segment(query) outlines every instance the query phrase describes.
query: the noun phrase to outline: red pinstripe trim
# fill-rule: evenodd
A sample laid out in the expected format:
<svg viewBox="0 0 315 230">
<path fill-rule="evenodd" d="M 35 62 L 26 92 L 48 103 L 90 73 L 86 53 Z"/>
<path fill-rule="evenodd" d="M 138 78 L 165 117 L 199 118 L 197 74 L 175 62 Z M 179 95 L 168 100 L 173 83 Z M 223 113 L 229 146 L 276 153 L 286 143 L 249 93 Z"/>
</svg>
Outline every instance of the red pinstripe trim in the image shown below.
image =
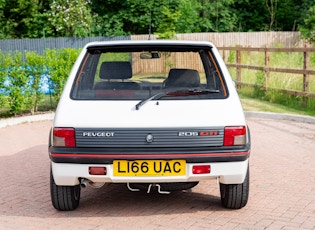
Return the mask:
<svg viewBox="0 0 315 230">
<path fill-rule="evenodd" d="M 190 157 L 214 157 L 227 156 L 231 156 L 246 155 L 250 153 L 249 151 L 244 151 L 246 152 L 234 152 L 222 153 L 218 153 L 190 154 L 130 154 L 126 155 L 114 154 L 69 154 L 55 153 L 51 153 L 49 154 L 53 157 L 68 157 L 89 158 L 109 158 L 113 159 L 128 158 L 136 158 L 143 157 L 148 158 L 171 157 L 175 158 Z"/>
</svg>

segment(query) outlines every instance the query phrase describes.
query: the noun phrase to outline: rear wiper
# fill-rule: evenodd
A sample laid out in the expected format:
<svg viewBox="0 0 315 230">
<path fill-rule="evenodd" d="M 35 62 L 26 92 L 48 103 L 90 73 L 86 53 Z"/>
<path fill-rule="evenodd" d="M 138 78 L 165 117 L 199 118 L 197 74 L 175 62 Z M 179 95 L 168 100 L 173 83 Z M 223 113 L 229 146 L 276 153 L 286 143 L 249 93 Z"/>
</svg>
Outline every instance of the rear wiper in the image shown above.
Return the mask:
<svg viewBox="0 0 315 230">
<path fill-rule="evenodd" d="M 219 93 L 221 91 L 217 90 L 203 89 L 191 89 L 187 90 L 181 90 L 169 92 L 164 96 L 170 96 L 174 97 L 179 96 L 185 96 L 202 95 L 215 93 Z"/>
<path fill-rule="evenodd" d="M 159 99 L 163 97 L 176 97 L 185 96 L 202 95 L 215 93 L 219 93 L 220 92 L 219 90 L 201 89 L 191 89 L 187 90 L 169 91 L 163 91 L 153 95 L 153 96 L 150 97 L 141 101 L 135 106 L 136 110 L 139 110 L 141 106 L 152 100 Z"/>
<path fill-rule="evenodd" d="M 164 91 L 157 93 L 152 96 L 148 98 L 143 100 L 136 104 L 135 108 L 137 109 L 135 110 L 139 110 L 140 107 L 146 103 L 152 100 L 161 98 L 162 97 L 166 95 L 166 92 L 162 92 Z"/>
</svg>

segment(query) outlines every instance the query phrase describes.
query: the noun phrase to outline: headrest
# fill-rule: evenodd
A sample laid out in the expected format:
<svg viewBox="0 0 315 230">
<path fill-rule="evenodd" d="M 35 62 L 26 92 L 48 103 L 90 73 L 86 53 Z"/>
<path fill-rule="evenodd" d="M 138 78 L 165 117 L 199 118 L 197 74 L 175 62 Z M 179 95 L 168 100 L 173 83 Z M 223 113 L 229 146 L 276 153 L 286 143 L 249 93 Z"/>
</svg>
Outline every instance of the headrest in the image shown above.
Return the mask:
<svg viewBox="0 0 315 230">
<path fill-rule="evenodd" d="M 132 72 L 131 63 L 129 62 L 104 62 L 101 64 L 100 73 L 100 78 L 103 79 L 128 79 L 132 77 Z"/>
<path fill-rule="evenodd" d="M 200 77 L 198 71 L 191 69 L 171 69 L 169 73 L 168 77 L 165 82 L 165 87 L 199 87 L 200 85 Z"/>
</svg>

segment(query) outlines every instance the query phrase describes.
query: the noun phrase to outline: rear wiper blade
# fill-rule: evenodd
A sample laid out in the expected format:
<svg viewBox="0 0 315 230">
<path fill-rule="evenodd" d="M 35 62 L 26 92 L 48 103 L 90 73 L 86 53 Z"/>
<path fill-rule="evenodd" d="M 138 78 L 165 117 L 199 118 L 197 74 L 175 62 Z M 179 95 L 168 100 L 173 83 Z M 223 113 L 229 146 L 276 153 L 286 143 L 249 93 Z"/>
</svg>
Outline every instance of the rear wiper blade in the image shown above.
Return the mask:
<svg viewBox="0 0 315 230">
<path fill-rule="evenodd" d="M 152 100 L 159 99 L 163 97 L 174 97 L 187 96 L 200 95 L 216 93 L 217 93 L 221 92 L 219 90 L 201 89 L 203 90 L 197 89 L 188 89 L 190 90 L 186 90 L 168 91 L 163 91 L 153 95 L 153 96 L 150 97 L 141 101 L 135 106 L 136 110 L 139 110 L 141 106 Z"/>
<path fill-rule="evenodd" d="M 203 89 L 194 89 L 190 90 L 190 89 L 188 90 L 180 90 L 166 93 L 165 97 L 166 96 L 184 96 L 199 95 L 210 94 L 214 93 L 218 93 L 221 91 L 217 90 Z"/>
<path fill-rule="evenodd" d="M 166 95 L 166 92 L 162 92 L 164 91 L 157 93 L 152 96 L 148 98 L 143 100 L 136 104 L 135 108 L 137 109 L 135 110 L 139 110 L 140 107 L 150 101 L 156 99 L 158 99 Z"/>
</svg>

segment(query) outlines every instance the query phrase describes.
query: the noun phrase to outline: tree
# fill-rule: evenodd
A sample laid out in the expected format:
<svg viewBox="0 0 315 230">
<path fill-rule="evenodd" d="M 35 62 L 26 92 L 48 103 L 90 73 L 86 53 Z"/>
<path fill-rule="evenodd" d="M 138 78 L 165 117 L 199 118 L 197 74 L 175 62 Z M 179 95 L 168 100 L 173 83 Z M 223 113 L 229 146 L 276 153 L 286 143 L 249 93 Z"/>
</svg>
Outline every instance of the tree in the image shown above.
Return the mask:
<svg viewBox="0 0 315 230">
<path fill-rule="evenodd" d="M 172 39 L 176 38 L 176 23 L 180 15 L 180 13 L 179 11 L 171 12 L 170 11 L 167 7 L 164 6 L 163 15 L 162 17 L 163 19 L 159 25 L 156 31 L 156 34 L 158 34 L 158 38 L 161 39 Z"/>
<path fill-rule="evenodd" d="M 181 0 L 178 6 L 178 11 L 180 14 L 177 20 L 176 21 L 176 32 L 179 33 L 184 33 L 201 32 L 200 25 L 201 20 L 200 20 L 198 12 L 202 9 L 202 7 L 200 3 L 196 0 Z"/>
<path fill-rule="evenodd" d="M 259 31 L 266 30 L 267 27 L 268 29 L 268 16 L 267 10 L 265 6 L 264 0 L 239 0 L 235 2 L 233 6 L 233 10 L 237 16 L 237 26 L 236 30 L 239 31 Z"/>
<path fill-rule="evenodd" d="M 275 23 L 275 19 L 277 10 L 278 0 L 267 0 L 265 1 L 266 5 L 266 6 L 268 10 L 270 17 L 269 31 L 272 31 L 273 29 L 273 24 Z"/>
<path fill-rule="evenodd" d="M 0 0 L 0 39 L 11 38 L 28 38 L 53 37 L 116 36 L 139 34 L 147 34 L 151 24 L 151 33 L 160 32 L 166 29 L 180 33 L 209 32 L 248 31 L 262 31 L 271 30 L 284 31 L 301 30 L 305 34 L 309 24 L 312 20 L 312 14 L 308 12 L 314 4 L 314 0 L 198 0 L 106 0 Z M 164 26 L 169 23 L 170 27 Z"/>
<path fill-rule="evenodd" d="M 298 0 L 286 0 L 284 1 L 278 1 L 277 6 L 278 4 L 277 9 L 276 16 L 273 28 L 273 30 L 280 31 L 296 31 L 299 22 L 299 18 L 301 13 L 299 4 L 294 3 Z"/>
<path fill-rule="evenodd" d="M 233 10 L 234 0 L 199 0 L 200 4 L 202 7 L 199 13 L 201 21 L 200 22 L 200 28 L 202 32 L 221 32 L 234 31 L 236 27 L 237 23 L 237 16 Z"/>
<path fill-rule="evenodd" d="M 49 5 L 48 0 L 0 0 L 0 38 L 35 38 L 43 36 L 43 29 L 49 31 L 48 15 L 44 12 L 48 9 Z"/>
<path fill-rule="evenodd" d="M 46 36 L 50 37 L 54 36 L 54 31 L 52 26 L 50 22 L 49 21 L 49 16 L 48 12 L 49 8 L 49 1 L 45 0 L 34 0 L 32 1 L 36 1 L 36 8 L 33 12 L 32 15 L 30 15 L 23 20 L 25 23 L 27 30 L 25 37 L 31 38 L 35 38 L 46 37 Z"/>
<path fill-rule="evenodd" d="M 5 0 L 0 0 L 0 29 L 1 27 L 0 32 L 0 39 L 3 38 L 5 38 L 5 34 L 4 27 L 5 23 L 3 22 L 5 22 L 4 9 L 5 4 Z"/>
<path fill-rule="evenodd" d="M 118 0 L 111 0 L 107 1 L 99 0 L 92 1 L 91 9 L 96 15 L 93 19 L 93 24 L 95 25 L 93 29 L 93 33 L 97 35 L 106 36 L 121 36 L 131 34 L 139 34 L 148 32 L 148 28 L 150 17 L 150 6 L 152 5 L 152 1 L 136 0 L 128 0 L 124 1 Z"/>
<path fill-rule="evenodd" d="M 313 7 L 310 7 L 305 18 L 303 23 L 300 27 L 301 35 L 304 39 L 305 38 L 311 42 L 315 42 L 315 6 L 311 6 Z"/>
<path fill-rule="evenodd" d="M 93 24 L 97 25 L 96 30 L 93 30 L 93 33 L 105 36 L 114 36 L 134 34 L 147 34 L 151 23 L 151 32 L 153 33 L 162 28 L 161 23 L 163 24 L 171 14 L 178 12 L 181 5 L 183 8 L 185 3 L 191 2 L 187 0 L 162 0 L 158 1 L 152 0 L 127 0 L 123 1 L 119 0 L 111 0 L 107 1 L 97 0 L 92 1 L 92 10 L 97 16 Z M 179 20 L 178 16 L 175 23 L 175 32 L 176 31 Z M 193 14 L 194 8 L 190 8 L 190 13 Z M 179 22 L 183 23 L 184 18 Z M 185 12 L 184 16 L 188 16 Z M 196 0 L 192 1 L 196 3 Z"/>
<path fill-rule="evenodd" d="M 51 4 L 50 3 L 49 19 L 56 32 L 57 36 L 76 37 L 81 37 L 88 36 L 90 32 L 90 29 L 92 21 L 92 16 L 91 11 L 89 5 L 89 0 L 78 0 L 74 1 L 68 0 L 53 0 Z"/>
</svg>

